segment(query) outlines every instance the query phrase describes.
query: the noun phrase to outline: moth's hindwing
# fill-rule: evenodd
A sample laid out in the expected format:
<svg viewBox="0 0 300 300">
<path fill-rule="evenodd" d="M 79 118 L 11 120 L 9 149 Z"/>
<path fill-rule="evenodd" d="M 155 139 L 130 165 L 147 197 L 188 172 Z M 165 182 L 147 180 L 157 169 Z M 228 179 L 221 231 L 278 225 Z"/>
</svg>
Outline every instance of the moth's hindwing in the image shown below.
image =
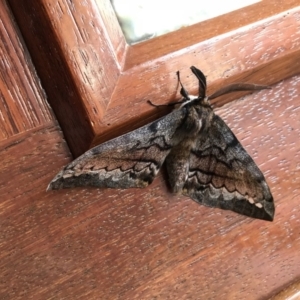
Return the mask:
<svg viewBox="0 0 300 300">
<path fill-rule="evenodd" d="M 199 135 L 197 141 L 192 149 L 190 154 L 188 178 L 183 189 L 183 194 L 206 206 L 228 209 L 247 216 L 267 220 L 273 220 L 274 212 L 274 207 L 273 198 L 263 175 L 252 159 L 244 149 L 232 132 L 222 119 L 214 114 L 210 124 L 209 123 L 207 135 Z"/>
<path fill-rule="evenodd" d="M 166 157 L 173 146 L 180 142 L 180 136 L 175 135 L 176 130 L 180 125 L 184 116 L 184 110 L 177 110 L 164 117 L 145 126 L 121 136 L 95 147 L 88 151 L 68 165 L 60 172 L 56 176 L 48 186 L 48 190 L 84 186 L 89 186 L 119 188 L 145 187 L 151 183 L 158 172 Z"/>
</svg>

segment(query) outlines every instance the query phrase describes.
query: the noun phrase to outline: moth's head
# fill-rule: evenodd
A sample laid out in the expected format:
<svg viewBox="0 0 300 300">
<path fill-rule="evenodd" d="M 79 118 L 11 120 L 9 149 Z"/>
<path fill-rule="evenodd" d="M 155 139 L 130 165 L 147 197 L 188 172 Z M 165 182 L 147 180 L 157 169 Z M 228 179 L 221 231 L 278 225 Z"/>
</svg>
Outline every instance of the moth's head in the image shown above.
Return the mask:
<svg viewBox="0 0 300 300">
<path fill-rule="evenodd" d="M 198 69 L 192 65 L 191 69 L 194 75 L 198 78 L 199 84 L 199 92 L 198 96 L 189 95 L 187 91 L 184 88 L 180 80 L 179 73 L 178 71 L 177 73 L 178 79 L 181 86 L 181 88 L 180 92 L 183 97 L 183 105 L 185 105 L 188 103 L 193 102 L 197 102 L 201 105 L 210 107 L 211 105 L 210 104 L 209 97 L 206 96 L 206 91 L 207 87 L 206 82 L 206 78 L 204 74 Z"/>
</svg>

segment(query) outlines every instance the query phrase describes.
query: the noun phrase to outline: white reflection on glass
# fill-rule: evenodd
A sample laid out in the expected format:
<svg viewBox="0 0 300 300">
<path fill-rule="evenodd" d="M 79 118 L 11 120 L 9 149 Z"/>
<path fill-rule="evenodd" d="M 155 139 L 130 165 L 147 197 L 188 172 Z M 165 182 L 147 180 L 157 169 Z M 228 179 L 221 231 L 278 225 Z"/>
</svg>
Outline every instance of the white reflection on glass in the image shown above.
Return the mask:
<svg viewBox="0 0 300 300">
<path fill-rule="evenodd" d="M 243 0 L 239 1 L 233 0 L 210 0 L 206 1 L 186 0 L 182 1 L 160 0 L 111 0 L 125 36 L 128 43 L 132 44 L 179 29 L 179 28 L 197 23 L 201 21 L 215 17 L 260 1 L 261 0 Z"/>
</svg>

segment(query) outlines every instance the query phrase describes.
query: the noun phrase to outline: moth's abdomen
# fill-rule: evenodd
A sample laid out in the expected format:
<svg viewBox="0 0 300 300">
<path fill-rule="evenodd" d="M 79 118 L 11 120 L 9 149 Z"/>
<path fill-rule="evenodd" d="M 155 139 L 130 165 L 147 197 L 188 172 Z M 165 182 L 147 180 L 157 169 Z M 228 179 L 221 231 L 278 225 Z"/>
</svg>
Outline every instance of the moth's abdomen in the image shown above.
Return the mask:
<svg viewBox="0 0 300 300">
<path fill-rule="evenodd" d="M 174 193 L 181 193 L 184 185 L 188 177 L 190 154 L 192 149 L 197 141 L 197 137 L 202 129 L 203 125 L 202 121 L 201 116 L 196 109 L 192 106 L 193 107 L 187 107 L 188 111 L 183 126 L 179 128 L 177 132 L 175 133 L 177 136 L 181 136 L 181 142 L 174 146 L 169 154 L 166 159 L 166 165 L 169 179 L 170 187 Z"/>
<path fill-rule="evenodd" d="M 169 154 L 166 159 L 166 166 L 168 174 L 169 182 L 172 192 L 177 193 L 181 192 L 186 181 L 188 176 L 189 166 L 189 162 L 190 150 L 194 143 L 194 139 L 184 139 L 181 143 L 174 147 Z"/>
</svg>

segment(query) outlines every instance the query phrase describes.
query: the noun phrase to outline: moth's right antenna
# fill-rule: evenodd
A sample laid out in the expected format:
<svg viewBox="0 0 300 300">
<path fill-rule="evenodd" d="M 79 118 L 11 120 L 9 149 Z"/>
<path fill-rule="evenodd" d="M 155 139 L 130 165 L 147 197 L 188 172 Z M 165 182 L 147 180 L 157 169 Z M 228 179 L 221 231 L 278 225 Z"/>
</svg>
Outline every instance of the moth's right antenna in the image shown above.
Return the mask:
<svg viewBox="0 0 300 300">
<path fill-rule="evenodd" d="M 267 89 L 271 89 L 271 87 L 263 85 L 254 84 L 244 83 L 234 83 L 229 85 L 228 85 L 220 89 L 208 97 L 209 101 L 210 100 L 214 99 L 220 96 L 231 92 L 240 91 L 250 91 Z"/>
<path fill-rule="evenodd" d="M 206 90 L 207 86 L 206 82 L 206 78 L 205 76 L 200 70 L 193 66 L 191 66 L 191 69 L 193 73 L 197 78 L 199 81 L 199 97 L 203 99 L 206 97 Z"/>
<path fill-rule="evenodd" d="M 186 99 L 189 99 L 189 95 L 185 88 L 184 88 L 182 83 L 180 79 L 180 72 L 178 71 L 176 72 L 178 79 L 178 80 L 181 86 L 180 94 Z"/>
</svg>

